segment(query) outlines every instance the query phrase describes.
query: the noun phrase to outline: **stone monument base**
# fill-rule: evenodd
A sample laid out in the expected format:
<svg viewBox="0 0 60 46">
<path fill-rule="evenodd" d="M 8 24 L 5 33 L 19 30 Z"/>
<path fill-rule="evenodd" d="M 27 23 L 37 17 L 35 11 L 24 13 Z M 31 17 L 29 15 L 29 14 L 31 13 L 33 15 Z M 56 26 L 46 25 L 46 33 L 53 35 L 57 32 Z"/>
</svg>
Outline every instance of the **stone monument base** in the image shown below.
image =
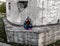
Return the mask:
<svg viewBox="0 0 60 46">
<path fill-rule="evenodd" d="M 53 42 L 57 42 L 55 41 L 60 40 L 60 24 L 55 24 L 41 27 L 33 27 L 33 29 L 32 30 L 28 30 L 24 29 L 24 27 L 22 25 L 20 26 L 15 25 L 8 22 L 6 18 L 3 19 L 5 24 L 5 29 L 7 36 L 7 41 L 9 42 L 13 42 L 23 44 L 29 45 L 28 44 L 36 46 L 41 46 L 49 44 Z"/>
</svg>

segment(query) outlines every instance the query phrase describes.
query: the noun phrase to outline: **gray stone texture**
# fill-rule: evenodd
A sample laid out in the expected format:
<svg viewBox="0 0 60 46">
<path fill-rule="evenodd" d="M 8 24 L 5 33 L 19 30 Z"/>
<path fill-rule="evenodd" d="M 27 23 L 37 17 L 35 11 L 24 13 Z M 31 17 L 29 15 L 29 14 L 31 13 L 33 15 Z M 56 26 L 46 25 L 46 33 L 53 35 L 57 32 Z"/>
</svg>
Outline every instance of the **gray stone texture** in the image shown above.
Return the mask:
<svg viewBox="0 0 60 46">
<path fill-rule="evenodd" d="M 54 23 L 57 23 L 58 19 L 60 19 L 60 0 L 58 0 L 56 1 L 56 0 L 28 0 L 28 5 L 27 8 L 24 9 L 22 7 L 23 11 L 21 12 L 19 11 L 18 6 L 20 6 L 19 4 L 16 3 L 19 1 L 19 0 L 7 0 L 7 2 L 6 2 L 6 16 L 7 16 L 7 18 L 11 22 L 16 24 L 23 25 L 24 24 L 24 22 L 28 16 L 31 18 L 31 21 L 32 21 L 33 25 L 46 25 L 46 24 L 54 24 Z M 11 7 L 11 9 L 9 9 L 9 3 L 10 3 L 10 7 Z M 26 1 L 26 0 L 23 1 Z M 21 9 L 21 8 L 19 7 Z M 21 1 L 21 0 L 20 0 Z"/>
<path fill-rule="evenodd" d="M 11 22 L 15 24 L 22 25 L 23 25 L 26 18 L 27 17 L 29 16 L 31 18 L 33 25 L 40 25 L 38 26 L 42 25 L 53 24 L 58 23 L 58 20 L 60 20 L 60 0 L 28 0 L 28 7 L 21 12 L 19 10 L 17 6 L 18 4 L 16 3 L 20 0 L 7 0 L 6 5 L 6 13 L 7 19 Z M 30 44 L 34 45 L 43 46 L 44 44 L 48 44 L 56 41 L 60 39 L 60 24 L 47 26 L 41 27 L 33 27 L 32 30 L 25 30 L 23 26 L 22 27 L 14 26 L 8 23 L 6 19 L 4 19 L 6 33 L 7 35 L 7 41 L 10 42 L 22 43 L 22 44 L 26 43 L 24 44 Z M 9 11 L 9 3 L 8 5 L 9 1 L 11 4 L 11 8 Z"/>
</svg>

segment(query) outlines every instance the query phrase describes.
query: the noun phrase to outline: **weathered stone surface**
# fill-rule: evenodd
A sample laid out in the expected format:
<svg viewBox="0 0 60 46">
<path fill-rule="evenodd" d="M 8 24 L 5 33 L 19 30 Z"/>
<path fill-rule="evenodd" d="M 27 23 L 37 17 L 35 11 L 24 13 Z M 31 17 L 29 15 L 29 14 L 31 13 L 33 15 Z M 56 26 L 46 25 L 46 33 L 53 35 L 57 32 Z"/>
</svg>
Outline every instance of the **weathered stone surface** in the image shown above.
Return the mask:
<svg viewBox="0 0 60 46">
<path fill-rule="evenodd" d="M 57 1 L 56 0 L 28 0 L 28 5 L 26 9 L 24 9 L 22 7 L 23 11 L 21 12 L 19 11 L 19 9 L 22 9 L 19 7 L 19 9 L 18 9 L 18 6 L 21 6 L 17 4 L 17 3 L 19 0 L 14 0 L 12 1 L 12 0 L 7 0 L 7 2 L 6 2 L 6 7 L 8 8 L 6 10 L 7 12 L 6 13 L 8 14 L 6 16 L 7 16 L 7 18 L 11 22 L 16 24 L 23 25 L 24 22 L 28 16 L 31 18 L 33 25 L 46 25 L 46 24 L 52 24 L 53 23 L 54 24 L 54 23 L 57 23 L 58 19 L 60 19 L 60 3 L 59 3 L 60 1 L 59 0 Z M 11 3 L 10 6 L 12 8 L 9 10 L 9 3 Z M 26 0 L 25 0 L 26 1 Z M 18 5 L 18 6 L 17 6 Z"/>
<path fill-rule="evenodd" d="M 49 44 L 56 41 L 60 39 L 60 24 L 53 25 L 40 27 L 35 27 L 34 29 L 34 26 L 32 30 L 25 30 L 23 26 L 22 27 L 14 26 L 10 24 L 6 21 L 3 21 L 6 23 L 5 26 L 7 37 L 7 41 L 10 42 L 14 42 L 24 44 L 24 43 L 27 44 L 37 45 L 40 44 Z M 10 27 L 12 28 L 7 28 Z M 41 40 L 42 38 L 42 42 Z M 4 18 L 4 20 L 5 20 L 5 19 Z M 7 24 L 7 25 L 6 26 L 6 24 Z M 8 26 L 9 25 L 11 26 Z M 42 36 L 42 34 L 43 34 L 43 35 Z M 41 38 L 41 39 L 40 40 L 40 38 Z"/>
<path fill-rule="evenodd" d="M 7 10 L 6 8 L 7 13 L 6 11 L 7 14 L 8 15 L 6 15 L 8 20 L 13 23 L 15 24 L 22 25 L 24 24 L 25 19 L 29 16 L 31 18 L 33 25 L 40 25 L 38 26 L 42 25 L 53 24 L 57 23 L 60 18 L 60 0 L 28 0 L 28 1 L 28 7 L 26 9 L 19 7 L 19 10 L 18 8 L 19 5 L 20 7 L 20 5 L 16 3 L 20 0 L 7 0 L 6 5 Z M 60 39 L 60 24 L 48 26 L 40 27 L 36 27 L 34 28 L 33 26 L 32 30 L 25 30 L 23 26 L 22 27 L 14 26 L 9 23 L 5 20 L 4 19 L 5 25 L 5 26 L 7 37 L 8 42 L 12 42 L 21 43 L 25 44 L 23 43 L 27 44 L 31 44 L 36 45 L 34 44 L 38 45 L 38 44 L 42 46 L 44 45 L 42 44 L 48 44 L 52 42 L 56 42 L 55 41 Z M 9 3 L 12 3 L 10 5 L 11 9 L 9 9 Z M 20 8 L 22 11 L 23 12 L 19 11 Z M 27 0 L 24 0 L 26 1 L 27 1 Z"/>
<path fill-rule="evenodd" d="M 0 46 L 12 46 L 5 43 L 1 43 L 0 41 Z"/>
</svg>

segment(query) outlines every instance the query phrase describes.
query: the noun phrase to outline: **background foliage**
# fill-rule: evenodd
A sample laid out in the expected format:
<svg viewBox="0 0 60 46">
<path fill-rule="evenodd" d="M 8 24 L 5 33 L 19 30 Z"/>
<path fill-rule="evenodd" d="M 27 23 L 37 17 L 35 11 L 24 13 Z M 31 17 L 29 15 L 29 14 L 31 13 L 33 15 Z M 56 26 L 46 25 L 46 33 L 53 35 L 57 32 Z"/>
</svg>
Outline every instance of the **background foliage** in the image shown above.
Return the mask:
<svg viewBox="0 0 60 46">
<path fill-rule="evenodd" d="M 0 4 L 0 13 L 6 13 L 6 3 L 4 2 Z"/>
</svg>

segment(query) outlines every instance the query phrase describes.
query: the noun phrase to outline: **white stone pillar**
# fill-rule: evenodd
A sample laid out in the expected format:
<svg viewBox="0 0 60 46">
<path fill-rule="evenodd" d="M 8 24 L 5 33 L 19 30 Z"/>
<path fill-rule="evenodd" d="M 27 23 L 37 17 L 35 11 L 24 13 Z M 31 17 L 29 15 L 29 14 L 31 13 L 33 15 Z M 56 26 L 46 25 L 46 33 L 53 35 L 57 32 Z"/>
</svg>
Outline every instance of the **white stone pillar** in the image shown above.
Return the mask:
<svg viewBox="0 0 60 46">
<path fill-rule="evenodd" d="M 38 46 L 43 46 L 44 44 L 43 45 L 44 39 L 44 33 L 40 33 L 39 35 Z"/>
</svg>

